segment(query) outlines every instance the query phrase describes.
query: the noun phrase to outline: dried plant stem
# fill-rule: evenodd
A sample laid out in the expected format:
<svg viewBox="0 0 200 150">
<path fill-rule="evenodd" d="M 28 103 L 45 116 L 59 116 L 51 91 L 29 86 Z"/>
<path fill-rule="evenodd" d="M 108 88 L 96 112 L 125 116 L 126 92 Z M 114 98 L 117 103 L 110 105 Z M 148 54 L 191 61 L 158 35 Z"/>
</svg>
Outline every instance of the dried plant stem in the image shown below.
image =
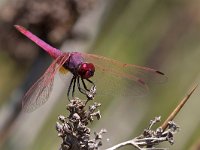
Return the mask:
<svg viewBox="0 0 200 150">
<path fill-rule="evenodd" d="M 182 108 L 190 97 L 197 87 L 199 85 L 195 85 L 181 101 L 174 110 L 168 117 L 161 126 L 161 127 L 163 130 L 164 131 L 165 131 L 168 125 L 168 122 L 171 121 L 172 121 Z"/>
<path fill-rule="evenodd" d="M 137 145 L 134 140 L 134 139 L 130 140 L 129 140 L 118 144 L 110 148 L 106 149 L 107 150 L 114 150 L 127 145 L 131 145 L 138 149 L 142 149 L 138 146 Z"/>
<path fill-rule="evenodd" d="M 87 125 L 92 122 L 94 118 L 101 119 L 100 111 L 98 109 L 102 104 L 95 102 L 87 108 L 86 107 L 88 101 L 84 101 L 77 98 L 76 99 L 69 101 L 71 102 L 67 105 L 67 109 L 70 113 L 68 117 L 62 116 L 58 116 L 59 122 L 56 123 L 56 130 L 58 131 L 58 135 L 62 138 L 63 142 L 61 146 L 60 150 L 76 149 L 85 150 L 98 150 L 101 145 L 102 147 L 102 134 L 106 132 L 105 128 L 98 132 L 94 133 L 95 138 L 91 138 L 91 132 Z M 132 139 L 118 144 L 106 149 L 107 150 L 115 150 L 119 148 L 123 147 L 127 145 L 130 145 L 134 147 L 139 150 L 166 150 L 166 148 L 154 148 L 161 143 L 167 141 L 171 144 L 175 143 L 174 142 L 174 134 L 179 131 L 179 127 L 173 120 L 183 107 L 192 94 L 194 92 L 198 85 L 195 85 L 181 101 L 178 105 L 160 127 L 155 130 L 151 128 L 156 124 L 161 121 L 161 116 L 156 117 L 150 121 L 148 127 L 144 130 L 142 134 Z M 91 93 L 92 99 L 96 91 L 96 87 L 90 89 L 89 96 Z"/>
<path fill-rule="evenodd" d="M 118 144 L 110 148 L 106 149 L 107 150 L 115 150 L 119 148 L 124 146 L 131 145 L 140 150 L 144 150 L 144 148 L 139 147 L 147 144 L 146 143 L 144 140 L 148 140 L 152 138 L 146 139 L 141 139 L 141 142 L 140 139 L 134 138 L 136 139 L 129 140 Z M 153 147 L 155 148 L 145 148 L 145 150 L 163 150 L 166 148 L 157 148 Z M 156 140 L 163 142 L 161 141 L 166 141 L 166 140 L 165 138 L 161 139 L 163 138 L 156 138 L 153 140 L 158 141 Z"/>
<path fill-rule="evenodd" d="M 197 87 L 199 85 L 195 85 L 181 101 L 178 105 L 172 112 L 169 116 L 160 127 L 155 130 L 155 131 L 150 128 L 158 122 L 160 122 L 161 117 L 156 117 L 152 120 L 151 120 L 148 128 L 144 130 L 143 134 L 130 140 L 120 143 L 114 146 L 107 149 L 105 150 L 115 150 L 121 147 L 123 147 L 127 145 L 131 145 L 136 148 L 140 150 L 165 150 L 168 148 L 157 148 L 153 147 L 155 146 L 162 142 L 167 141 L 171 144 L 175 143 L 174 142 L 174 137 L 173 135 L 179 130 L 179 126 L 174 123 L 173 120 L 175 117 L 179 112 L 190 97 Z"/>
<path fill-rule="evenodd" d="M 171 144 L 175 143 L 174 142 L 174 139 L 173 134 L 174 134 L 178 131 L 179 127 L 173 121 L 169 122 L 168 130 L 164 132 L 163 132 L 161 128 L 156 129 L 155 131 L 151 129 L 152 126 L 159 122 L 160 122 L 161 117 L 156 117 L 152 120 L 151 120 L 148 128 L 144 130 L 143 134 L 130 140 L 120 143 L 105 150 L 115 150 L 125 146 L 130 145 L 138 149 L 139 150 L 165 150 L 168 148 L 155 148 L 155 146 L 162 142 L 167 141 Z"/>
</svg>

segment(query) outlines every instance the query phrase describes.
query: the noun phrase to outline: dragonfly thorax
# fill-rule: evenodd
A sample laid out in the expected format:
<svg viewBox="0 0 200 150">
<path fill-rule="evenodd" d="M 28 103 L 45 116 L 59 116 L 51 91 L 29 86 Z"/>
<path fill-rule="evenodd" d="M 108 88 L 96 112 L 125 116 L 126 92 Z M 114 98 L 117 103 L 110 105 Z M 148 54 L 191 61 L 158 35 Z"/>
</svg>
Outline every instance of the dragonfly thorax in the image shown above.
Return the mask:
<svg viewBox="0 0 200 150">
<path fill-rule="evenodd" d="M 81 54 L 77 52 L 72 52 L 70 55 L 69 59 L 64 63 L 63 67 L 67 69 L 75 76 L 79 76 L 84 79 L 87 79 L 93 76 L 95 71 L 95 68 L 93 64 L 91 63 L 89 63 L 85 62 L 85 61 Z"/>
</svg>

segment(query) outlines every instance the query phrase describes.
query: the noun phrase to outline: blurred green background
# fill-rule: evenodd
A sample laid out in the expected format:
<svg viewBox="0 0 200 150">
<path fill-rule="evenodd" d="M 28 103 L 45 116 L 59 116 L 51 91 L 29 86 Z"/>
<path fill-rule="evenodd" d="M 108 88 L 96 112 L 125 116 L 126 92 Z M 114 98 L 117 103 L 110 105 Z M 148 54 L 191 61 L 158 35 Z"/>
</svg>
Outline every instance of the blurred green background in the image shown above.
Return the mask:
<svg viewBox="0 0 200 150">
<path fill-rule="evenodd" d="M 164 83 L 150 85 L 150 92 L 147 96 L 136 98 L 133 100 L 128 100 L 124 97 L 120 97 L 114 100 L 108 99 L 101 99 L 102 105 L 102 119 L 94 122 L 91 126 L 92 129 L 97 131 L 104 127 L 109 131 L 105 135 L 102 149 L 106 148 L 139 135 L 148 124 L 150 120 L 157 116 L 162 116 L 163 121 L 176 106 L 181 99 L 183 98 L 194 83 L 198 83 L 200 79 L 199 73 L 200 55 L 200 45 L 199 41 L 200 37 L 200 1 L 193 0 L 189 1 L 183 0 L 170 0 L 166 1 L 162 0 L 115 0 L 111 1 L 95 1 L 91 8 L 81 16 L 90 19 L 90 14 L 100 10 L 96 8 L 102 7 L 101 14 L 98 20 L 93 19 L 85 22 L 77 22 L 82 28 L 81 23 L 90 28 L 95 28 L 95 36 L 90 36 L 91 42 L 84 41 L 88 46 L 78 46 L 77 50 L 87 48 L 87 52 L 105 56 L 125 62 L 155 68 L 162 71 L 168 76 L 168 80 Z M 65 114 L 66 93 L 65 96 L 58 96 L 60 100 L 54 100 L 55 104 L 48 113 L 45 113 L 45 106 L 33 113 L 24 115 L 15 121 L 4 135 L 5 137 L 1 142 L 2 149 L 9 150 L 14 149 L 45 150 L 58 149 L 62 139 L 57 137 L 57 133 L 55 129 L 55 123 L 59 114 Z M 175 135 L 175 142 L 172 146 L 166 142 L 158 146 L 165 147 L 170 149 L 179 150 L 198 149 L 195 146 L 200 138 L 200 120 L 199 116 L 200 112 L 199 106 L 200 102 L 199 87 L 192 96 L 189 101 L 184 107 L 175 119 L 175 121 L 181 128 L 180 132 Z M 24 79 L 28 71 L 27 67 L 21 68 L 4 50 L 0 54 L 0 119 L 4 120 L 4 113 L 9 104 L 9 98 L 14 89 L 18 87 Z M 67 44 L 63 44 L 62 49 L 70 49 Z M 29 118 L 29 123 L 25 128 L 26 118 Z M 45 116 L 41 121 L 40 113 L 42 117 L 44 112 Z M 126 147 L 123 149 L 132 149 L 132 147 Z M 40 123 L 36 130 L 33 128 Z M 35 116 L 36 120 L 30 119 Z M 109 137 L 109 142 L 105 140 Z M 29 137 L 29 134 L 34 136 Z"/>
</svg>

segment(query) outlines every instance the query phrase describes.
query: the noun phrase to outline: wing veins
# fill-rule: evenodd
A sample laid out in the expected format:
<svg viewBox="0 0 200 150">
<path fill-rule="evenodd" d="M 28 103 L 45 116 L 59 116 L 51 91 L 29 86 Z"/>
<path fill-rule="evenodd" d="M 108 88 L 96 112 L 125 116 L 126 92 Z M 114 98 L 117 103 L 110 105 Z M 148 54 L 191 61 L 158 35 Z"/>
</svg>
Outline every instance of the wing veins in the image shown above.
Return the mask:
<svg viewBox="0 0 200 150">
<path fill-rule="evenodd" d="M 52 89 L 54 79 L 55 73 L 56 75 L 57 69 L 58 71 L 69 57 L 69 53 L 62 53 L 64 54 L 60 56 L 52 62 L 52 63 L 45 72 L 38 80 L 28 91 L 25 95 L 22 102 L 22 106 L 24 111 L 29 112 L 33 111 L 34 110 L 41 105 L 46 102 L 49 96 Z M 33 106 L 34 105 L 36 106 Z"/>
</svg>

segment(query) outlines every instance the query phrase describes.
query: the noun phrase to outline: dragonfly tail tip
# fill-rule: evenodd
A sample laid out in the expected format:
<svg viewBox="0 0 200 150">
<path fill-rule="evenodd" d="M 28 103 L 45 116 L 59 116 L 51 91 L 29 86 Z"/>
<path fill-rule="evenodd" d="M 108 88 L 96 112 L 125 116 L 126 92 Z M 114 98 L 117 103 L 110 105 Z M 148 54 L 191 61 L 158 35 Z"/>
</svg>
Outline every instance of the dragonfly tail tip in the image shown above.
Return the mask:
<svg viewBox="0 0 200 150">
<path fill-rule="evenodd" d="M 15 25 L 13 26 L 17 29 L 20 29 L 22 27 L 19 25 Z"/>
<path fill-rule="evenodd" d="M 14 25 L 15 28 L 22 33 L 23 33 L 27 30 L 25 28 L 19 25 Z"/>
</svg>

